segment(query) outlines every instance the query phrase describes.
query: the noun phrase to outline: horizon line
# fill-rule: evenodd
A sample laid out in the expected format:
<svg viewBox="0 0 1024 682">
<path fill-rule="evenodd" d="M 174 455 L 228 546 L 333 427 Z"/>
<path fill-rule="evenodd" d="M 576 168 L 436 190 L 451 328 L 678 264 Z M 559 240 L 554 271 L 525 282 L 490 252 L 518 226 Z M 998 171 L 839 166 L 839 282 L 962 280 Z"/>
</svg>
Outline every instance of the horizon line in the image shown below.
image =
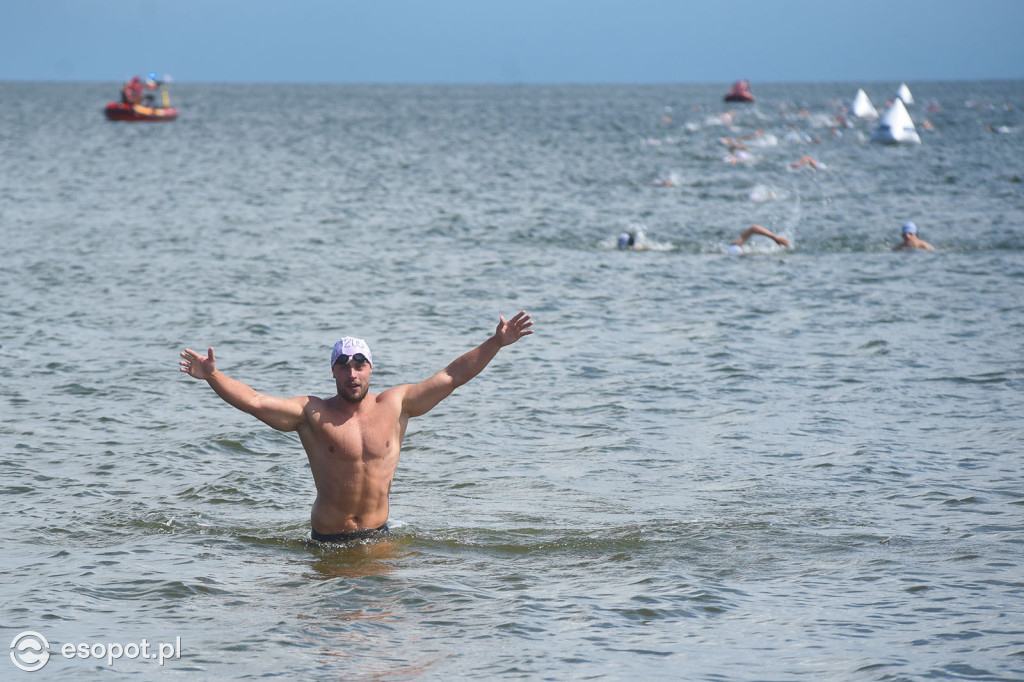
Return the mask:
<svg viewBox="0 0 1024 682">
<path fill-rule="evenodd" d="M 371 85 L 416 86 L 625 86 L 633 85 L 682 86 L 730 85 L 738 80 L 751 80 L 747 79 L 688 81 L 522 81 L 402 81 L 398 80 L 376 81 L 341 80 L 335 81 L 297 80 L 215 80 L 200 79 L 179 81 L 170 74 L 168 84 L 251 85 L 308 85 L 313 86 L 336 85 L 366 86 Z M 980 77 L 976 78 L 919 78 L 851 79 L 825 80 L 821 79 L 793 80 L 750 81 L 759 86 L 873 83 L 877 84 L 900 83 L 988 83 L 1024 81 L 1024 77 Z M 12 78 L 0 77 L 0 83 L 39 83 L 90 84 L 123 83 L 121 78 L 107 80 L 64 78 Z"/>
</svg>

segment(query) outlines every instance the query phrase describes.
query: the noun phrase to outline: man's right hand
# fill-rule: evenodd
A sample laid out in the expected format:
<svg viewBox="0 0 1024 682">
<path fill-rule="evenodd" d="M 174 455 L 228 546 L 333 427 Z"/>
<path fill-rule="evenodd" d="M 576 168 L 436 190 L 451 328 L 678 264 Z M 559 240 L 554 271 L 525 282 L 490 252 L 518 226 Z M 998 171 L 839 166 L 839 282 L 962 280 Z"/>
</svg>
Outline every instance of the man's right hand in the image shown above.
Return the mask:
<svg viewBox="0 0 1024 682">
<path fill-rule="evenodd" d="M 184 372 L 197 379 L 205 380 L 209 378 L 215 370 L 215 360 L 212 346 L 208 351 L 208 356 L 204 357 L 195 351 L 188 349 L 181 353 L 180 371 Z"/>
</svg>

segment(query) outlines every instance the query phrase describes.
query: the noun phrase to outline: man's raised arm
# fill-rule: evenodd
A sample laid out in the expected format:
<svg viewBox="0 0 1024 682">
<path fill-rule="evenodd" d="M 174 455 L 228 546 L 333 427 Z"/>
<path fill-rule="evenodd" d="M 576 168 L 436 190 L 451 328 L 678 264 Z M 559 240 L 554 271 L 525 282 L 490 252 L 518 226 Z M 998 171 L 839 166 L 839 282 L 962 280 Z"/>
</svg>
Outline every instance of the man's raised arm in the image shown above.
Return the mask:
<svg viewBox="0 0 1024 682">
<path fill-rule="evenodd" d="M 294 431 L 300 426 L 304 417 L 304 407 L 308 399 L 304 397 L 284 399 L 266 395 L 257 392 L 247 385 L 224 374 L 216 369 L 213 348 L 209 348 L 206 358 L 190 348 L 181 353 L 180 370 L 197 379 L 205 380 L 216 393 L 226 402 L 236 408 L 254 416 L 273 428 L 282 431 Z"/>
<path fill-rule="evenodd" d="M 529 329 L 532 325 L 531 317 L 525 311 L 521 311 L 507 321 L 501 316 L 494 334 L 477 347 L 453 361 L 444 369 L 422 382 L 408 386 L 403 401 L 403 413 L 410 417 L 422 416 L 457 388 L 472 379 L 485 368 L 501 348 L 516 342 L 522 337 L 534 333 Z"/>
</svg>

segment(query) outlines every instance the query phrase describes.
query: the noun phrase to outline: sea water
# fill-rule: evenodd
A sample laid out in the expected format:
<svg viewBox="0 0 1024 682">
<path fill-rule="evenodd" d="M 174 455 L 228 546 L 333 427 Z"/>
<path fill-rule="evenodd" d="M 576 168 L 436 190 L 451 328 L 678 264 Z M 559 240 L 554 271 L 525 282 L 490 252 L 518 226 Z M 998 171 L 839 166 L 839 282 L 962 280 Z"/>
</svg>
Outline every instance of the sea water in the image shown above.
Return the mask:
<svg viewBox="0 0 1024 682">
<path fill-rule="evenodd" d="M 889 147 L 868 142 L 873 122 L 835 118 L 862 86 L 882 112 L 899 83 L 754 84 L 755 105 L 726 105 L 726 85 L 568 86 L 175 85 L 176 123 L 107 123 L 101 112 L 118 83 L 0 83 L 0 632 L 14 647 L 28 630 L 48 640 L 47 676 L 102 680 L 118 672 L 173 678 L 394 679 L 1021 679 L 1024 675 L 1024 82 L 910 83 L 921 145 Z M 308 543 L 313 484 L 299 441 L 225 405 L 209 388 L 177 371 L 180 350 L 215 348 L 219 369 L 269 394 L 331 396 L 330 346 L 342 334 L 365 337 L 375 352 L 374 388 L 424 379 L 488 337 L 499 319 L 522 309 L 535 316 L 535 334 L 502 351 L 483 373 L 410 427 L 391 495 L 391 540 L 336 547 Z M 789 238 L 791 251 L 754 236 L 742 258 L 725 255 L 725 247 L 753 222 Z M 908 219 L 935 252 L 892 252 Z M 616 236 L 639 232 L 641 249 L 617 250 Z M 178 643 L 162 663 L 139 648 Z M 806 154 L 827 168 L 791 167 Z M 0 662 L 6 679 L 21 674 L 12 661 Z"/>
</svg>

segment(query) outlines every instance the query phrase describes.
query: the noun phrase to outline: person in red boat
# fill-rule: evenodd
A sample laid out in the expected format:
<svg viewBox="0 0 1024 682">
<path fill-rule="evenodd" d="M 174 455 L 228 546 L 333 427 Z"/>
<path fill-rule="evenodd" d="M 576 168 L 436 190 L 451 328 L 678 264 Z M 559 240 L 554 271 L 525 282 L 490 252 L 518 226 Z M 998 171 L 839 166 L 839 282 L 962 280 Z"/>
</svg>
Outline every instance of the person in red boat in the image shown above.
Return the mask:
<svg viewBox="0 0 1024 682">
<path fill-rule="evenodd" d="M 750 102 L 754 101 L 753 95 L 749 92 L 750 84 L 748 80 L 741 80 L 734 83 L 732 90 L 725 96 L 725 101 L 735 101 Z"/>
<path fill-rule="evenodd" d="M 155 91 L 159 90 L 160 84 L 155 73 L 150 73 L 140 87 L 140 93 L 143 90 L 147 91 L 142 99 L 142 103 L 147 106 L 153 107 L 157 106 Z"/>
<path fill-rule="evenodd" d="M 126 82 L 121 91 L 122 99 L 122 103 L 129 104 L 137 104 L 141 101 L 143 92 L 143 86 L 140 78 L 137 74 L 131 81 Z"/>
</svg>

